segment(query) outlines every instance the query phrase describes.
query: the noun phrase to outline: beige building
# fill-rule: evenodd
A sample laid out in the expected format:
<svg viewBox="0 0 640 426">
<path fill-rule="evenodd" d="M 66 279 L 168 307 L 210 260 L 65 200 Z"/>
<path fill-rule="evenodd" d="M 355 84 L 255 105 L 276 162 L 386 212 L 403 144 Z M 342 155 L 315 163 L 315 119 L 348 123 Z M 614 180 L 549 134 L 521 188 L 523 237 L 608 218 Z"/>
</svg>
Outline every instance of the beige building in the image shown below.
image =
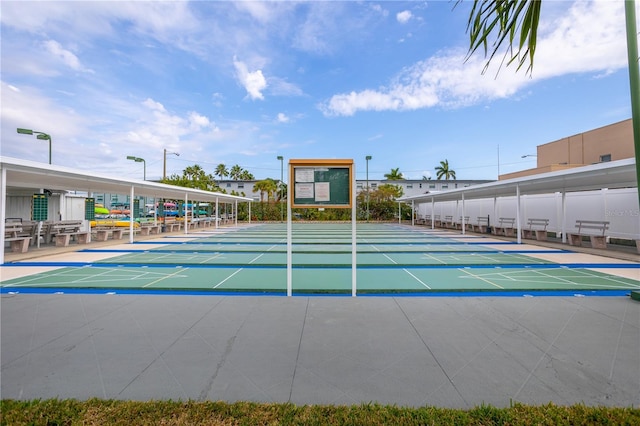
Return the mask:
<svg viewBox="0 0 640 426">
<path fill-rule="evenodd" d="M 500 175 L 498 180 L 503 180 L 542 173 L 555 171 L 603 162 L 619 160 L 634 157 L 634 149 L 632 120 L 628 119 L 620 122 L 544 144 L 537 147 L 537 168 Z"/>
</svg>

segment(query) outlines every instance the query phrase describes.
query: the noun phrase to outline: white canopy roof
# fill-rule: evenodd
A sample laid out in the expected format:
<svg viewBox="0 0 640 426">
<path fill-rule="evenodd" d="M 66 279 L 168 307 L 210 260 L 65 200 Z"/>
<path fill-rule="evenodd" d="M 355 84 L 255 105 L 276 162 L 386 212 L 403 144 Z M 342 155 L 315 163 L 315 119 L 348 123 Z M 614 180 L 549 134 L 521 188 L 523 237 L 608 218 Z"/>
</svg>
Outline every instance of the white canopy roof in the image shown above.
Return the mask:
<svg viewBox="0 0 640 426">
<path fill-rule="evenodd" d="M 50 190 L 98 192 L 121 194 L 130 194 L 132 187 L 136 196 L 142 196 L 167 199 L 188 200 L 203 202 L 213 202 L 217 200 L 221 202 L 251 202 L 250 198 L 164 184 L 149 181 L 125 179 L 117 177 L 102 175 L 59 166 L 6 157 L 0 157 L 0 170 L 6 175 L 4 184 L 9 192 L 12 188 L 36 189 L 45 188 Z"/>
<path fill-rule="evenodd" d="M 553 172 L 545 173 L 483 184 L 433 193 L 402 197 L 396 200 L 402 202 L 453 201 L 462 199 L 464 194 L 464 199 L 492 198 L 496 197 L 515 196 L 519 188 L 520 195 L 595 190 L 606 188 L 612 189 L 616 188 L 637 187 L 638 184 L 634 158 L 602 163 Z"/>
</svg>

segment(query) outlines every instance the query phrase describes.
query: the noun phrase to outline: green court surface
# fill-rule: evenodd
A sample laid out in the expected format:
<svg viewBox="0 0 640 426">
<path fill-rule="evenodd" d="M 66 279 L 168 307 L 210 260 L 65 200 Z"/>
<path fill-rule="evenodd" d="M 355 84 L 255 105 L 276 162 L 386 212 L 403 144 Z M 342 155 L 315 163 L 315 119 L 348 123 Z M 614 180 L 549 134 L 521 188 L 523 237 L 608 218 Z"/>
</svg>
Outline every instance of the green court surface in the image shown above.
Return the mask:
<svg viewBox="0 0 640 426">
<path fill-rule="evenodd" d="M 640 264 L 635 263 L 606 264 L 562 263 L 548 259 L 559 253 L 567 256 L 570 252 L 539 247 L 534 250 L 519 250 L 520 245 L 498 241 L 481 235 L 467 236 L 397 225 L 359 224 L 357 230 L 356 283 L 357 293 L 392 294 L 404 293 L 417 294 L 444 292 L 511 292 L 562 291 L 583 292 L 609 290 L 628 291 L 640 289 Z M 2 267 L 19 268 L 42 268 L 21 277 L 2 281 L 1 289 L 3 293 L 39 289 L 66 291 L 70 289 L 110 292 L 129 291 L 218 292 L 287 293 L 286 224 L 272 224 L 233 229 L 227 232 L 202 232 L 186 238 L 167 237 L 154 241 L 131 244 L 115 249 L 88 249 L 77 252 L 77 259 L 82 259 L 82 254 L 98 255 L 100 259 L 87 262 L 72 259 L 67 262 L 14 262 Z M 351 294 L 352 282 L 351 224 L 295 224 L 293 229 L 292 288 L 294 294 L 323 293 Z M 616 268 L 639 273 L 616 274 Z"/>
</svg>

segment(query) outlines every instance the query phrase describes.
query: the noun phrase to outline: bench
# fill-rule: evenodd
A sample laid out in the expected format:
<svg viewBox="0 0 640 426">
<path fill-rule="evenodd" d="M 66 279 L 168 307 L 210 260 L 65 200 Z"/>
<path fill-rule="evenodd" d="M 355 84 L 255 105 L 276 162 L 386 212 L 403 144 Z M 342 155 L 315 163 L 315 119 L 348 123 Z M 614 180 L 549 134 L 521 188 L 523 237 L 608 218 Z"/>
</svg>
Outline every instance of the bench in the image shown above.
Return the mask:
<svg viewBox="0 0 640 426">
<path fill-rule="evenodd" d="M 441 216 L 439 215 L 435 215 L 433 220 L 434 222 L 434 227 L 442 227 L 442 223 Z"/>
<path fill-rule="evenodd" d="M 56 247 L 65 247 L 69 245 L 72 236 L 75 238 L 78 244 L 88 244 L 91 239 L 91 232 L 81 231 L 83 225 L 83 221 L 61 221 L 50 224 L 50 233 L 55 242 Z"/>
<path fill-rule="evenodd" d="M 576 220 L 576 224 L 577 232 L 573 233 L 568 233 L 568 243 L 573 246 L 582 246 L 582 236 L 589 236 L 593 248 L 607 249 L 606 237 L 605 234 L 609 227 L 610 221 Z"/>
<path fill-rule="evenodd" d="M 535 239 L 539 241 L 547 241 L 547 231 L 546 229 L 549 223 L 549 219 L 541 219 L 531 218 L 527 220 L 527 228 L 522 229 L 522 237 L 526 239 Z"/>
<path fill-rule="evenodd" d="M 123 229 L 115 227 L 113 228 L 101 228 L 97 227 L 92 230 L 96 235 L 95 241 L 107 241 L 108 237 L 111 235 L 114 240 L 118 239 L 122 239 L 123 233 Z"/>
<path fill-rule="evenodd" d="M 169 232 L 180 231 L 181 227 L 181 223 L 176 221 L 175 219 L 167 219 L 165 218 L 164 224 L 165 228 L 165 232 Z"/>
<path fill-rule="evenodd" d="M 457 222 L 454 224 L 455 228 L 461 230 L 462 228 L 463 220 L 462 216 L 460 216 Z M 464 218 L 464 222 L 465 228 L 469 229 L 469 216 L 465 216 Z"/>
<path fill-rule="evenodd" d="M 475 224 L 469 224 L 469 228 L 474 232 L 481 233 L 487 233 L 487 231 L 489 224 L 489 219 L 486 215 L 482 217 L 477 217 L 476 222 Z"/>
<path fill-rule="evenodd" d="M 441 222 L 441 226 L 444 228 L 455 228 L 455 226 L 452 215 L 448 215 L 446 216 L 445 216 L 443 221 Z"/>
<path fill-rule="evenodd" d="M 32 238 L 29 236 L 25 236 L 21 235 L 23 232 L 23 227 L 18 223 L 13 222 L 5 225 L 5 242 L 9 242 L 12 252 L 17 253 L 26 253 L 28 250 L 29 244 Z"/>
<path fill-rule="evenodd" d="M 140 234 L 147 236 L 151 234 L 155 235 L 160 234 L 161 229 L 161 225 L 156 223 L 156 221 L 152 218 L 146 219 L 142 217 L 139 221 L 140 227 Z"/>
<path fill-rule="evenodd" d="M 493 235 L 502 235 L 506 236 L 511 237 L 515 236 L 515 224 L 516 218 L 508 218 L 500 217 L 497 225 L 493 227 Z"/>
</svg>

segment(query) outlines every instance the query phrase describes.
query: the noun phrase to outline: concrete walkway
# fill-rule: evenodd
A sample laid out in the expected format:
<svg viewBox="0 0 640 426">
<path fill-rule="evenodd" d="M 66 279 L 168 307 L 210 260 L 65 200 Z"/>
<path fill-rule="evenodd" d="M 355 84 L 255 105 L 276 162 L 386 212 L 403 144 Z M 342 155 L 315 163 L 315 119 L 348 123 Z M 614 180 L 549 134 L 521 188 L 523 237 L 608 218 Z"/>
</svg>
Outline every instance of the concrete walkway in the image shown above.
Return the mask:
<svg viewBox="0 0 640 426">
<path fill-rule="evenodd" d="M 640 303 L 627 297 L 507 297 L 503 298 L 387 297 L 261 297 L 249 296 L 55 295 L 3 294 L 1 302 L 1 398 L 6 399 L 61 398 L 109 398 L 133 400 L 161 399 L 284 402 L 299 404 L 351 404 L 370 401 L 408 406 L 429 405 L 468 408 L 484 403 L 504 407 L 515 401 L 531 404 L 557 403 L 636 407 L 640 406 Z"/>
</svg>

